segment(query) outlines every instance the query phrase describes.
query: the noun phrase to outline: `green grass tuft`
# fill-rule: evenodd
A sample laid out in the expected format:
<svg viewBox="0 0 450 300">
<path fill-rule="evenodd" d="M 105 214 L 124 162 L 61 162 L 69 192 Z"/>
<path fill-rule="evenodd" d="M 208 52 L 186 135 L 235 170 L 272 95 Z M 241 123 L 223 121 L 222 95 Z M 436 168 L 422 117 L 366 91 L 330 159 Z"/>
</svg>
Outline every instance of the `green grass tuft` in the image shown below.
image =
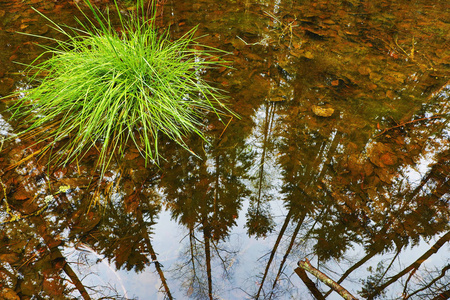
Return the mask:
<svg viewBox="0 0 450 300">
<path fill-rule="evenodd" d="M 88 150 L 98 145 L 100 153 L 98 161 L 103 173 L 115 153 L 122 155 L 128 142 L 132 141 L 147 161 L 157 162 L 161 156 L 158 150 L 158 142 L 163 134 L 189 151 L 184 139 L 191 132 L 205 139 L 201 130 L 203 115 L 213 111 L 219 118 L 221 113 L 232 114 L 223 104 L 224 97 L 219 89 L 208 84 L 200 75 L 205 69 L 222 66 L 224 62 L 216 56 L 225 53 L 213 48 L 199 45 L 194 37 L 196 27 L 175 41 L 170 41 L 168 33 L 159 34 L 154 27 L 155 15 L 147 20 L 143 18 L 145 9 L 139 0 L 137 12 L 130 17 L 124 18 L 119 14 L 122 29 L 118 32 L 112 27 L 108 12 L 104 14 L 85 0 L 95 17 L 91 21 L 85 14 L 88 26 L 79 21 L 82 30 L 58 25 L 50 20 L 54 29 L 64 34 L 68 40 L 52 40 L 58 43 L 56 47 L 45 47 L 46 51 L 43 55 L 51 54 L 51 58 L 39 64 L 29 66 L 33 81 L 40 81 L 37 86 L 26 91 L 24 96 L 13 106 L 14 117 L 25 118 L 25 128 L 18 136 L 36 136 L 39 143 L 46 142 L 46 147 L 53 148 L 63 140 L 62 146 L 52 157 L 62 164 L 83 156 Z"/>
</svg>

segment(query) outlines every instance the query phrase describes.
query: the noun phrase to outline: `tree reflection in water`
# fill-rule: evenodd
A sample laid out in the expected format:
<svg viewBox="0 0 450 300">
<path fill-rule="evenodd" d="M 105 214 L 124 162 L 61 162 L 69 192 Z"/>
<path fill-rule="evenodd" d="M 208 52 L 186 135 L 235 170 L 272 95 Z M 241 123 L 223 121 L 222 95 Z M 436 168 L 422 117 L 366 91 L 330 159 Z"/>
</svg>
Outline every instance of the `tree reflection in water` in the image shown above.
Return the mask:
<svg viewBox="0 0 450 300">
<path fill-rule="evenodd" d="M 205 75 L 215 82 L 222 83 L 230 92 L 230 105 L 242 116 L 223 132 L 224 124 L 207 122 L 209 144 L 193 139 L 190 144 L 197 157 L 168 143 L 160 146 L 166 160 L 159 166 L 145 167 L 138 153 L 132 149 L 112 164 L 107 179 L 98 182 L 93 160 L 97 154 L 94 150 L 77 164 L 47 169 L 45 156 L 31 158 L 14 170 L 7 167 L 31 154 L 26 141 L 5 143 L 0 157 L 2 186 L 1 221 L 7 221 L 6 202 L 14 213 L 29 215 L 43 207 L 45 196 L 55 193 L 61 185 L 71 185 L 71 191 L 58 195 L 41 214 L 0 225 L 0 290 L 21 299 L 122 298 L 125 293 L 86 282 L 95 268 L 104 261 L 124 280 L 136 273 L 138 285 L 150 278 L 158 279 L 158 288 L 142 283 L 139 292 L 151 298 L 208 299 L 229 298 L 282 299 L 293 297 L 308 299 L 308 291 L 294 272 L 299 260 L 308 258 L 314 266 L 356 295 L 369 299 L 449 299 L 449 257 L 444 253 L 448 247 L 450 173 L 448 52 L 443 44 L 448 23 L 445 18 L 446 1 L 425 2 L 417 1 L 293 1 L 248 3 L 216 1 L 186 1 L 182 3 L 168 0 L 163 7 L 168 12 L 160 24 L 170 23 L 175 37 L 200 22 L 199 33 L 209 33 L 204 43 L 232 52 L 233 70 L 209 70 Z M 3 46 L 0 63 L 8 72 L 0 72 L 0 94 L 10 93 L 14 79 L 19 88 L 22 84 L 14 73 L 19 70 L 8 60 L 15 55 L 21 62 L 36 54 L 26 37 L 9 37 L 8 31 L 0 31 L 0 40 L 8 40 L 12 47 Z M 0 11 L 18 12 L 20 19 L 5 17 L 0 25 L 6 28 L 37 28 L 30 11 L 23 9 L 23 3 L 0 3 Z M 182 238 L 164 228 L 170 222 L 157 219 L 167 211 L 182 233 Z M 62 6 L 33 1 L 39 8 L 59 15 L 65 11 Z M 315 106 L 335 109 L 330 117 L 319 116 L 311 109 Z M 161 240 L 167 240 L 177 248 L 172 257 L 162 260 L 172 250 L 161 247 Z M 333 292 L 319 282 L 314 282 L 321 294 L 331 298 Z M 67 256 L 70 249 L 81 258 L 76 262 Z M 2 119 L 8 119 L 2 102 Z M 97 199 L 100 205 L 92 206 L 92 199 Z M 127 290 L 129 298 L 136 291 Z"/>
<path fill-rule="evenodd" d="M 220 139 L 211 146 L 206 146 L 204 152 L 198 151 L 201 161 L 195 160 L 184 151 L 171 153 L 166 175 L 160 182 L 164 192 L 166 203 L 170 210 L 173 218 L 187 229 L 186 239 L 188 243 L 187 248 L 181 256 L 182 261 L 173 269 L 175 275 L 186 289 L 188 295 L 196 299 L 216 299 L 215 287 L 223 287 L 223 283 L 219 282 L 213 283 L 213 270 L 216 274 L 221 269 L 221 280 L 230 279 L 237 252 L 225 243 L 236 221 L 243 199 L 249 193 L 240 176 L 249 165 L 249 155 L 237 146 L 243 142 L 241 137 L 237 137 L 228 141 L 236 147 L 225 149 Z"/>
</svg>

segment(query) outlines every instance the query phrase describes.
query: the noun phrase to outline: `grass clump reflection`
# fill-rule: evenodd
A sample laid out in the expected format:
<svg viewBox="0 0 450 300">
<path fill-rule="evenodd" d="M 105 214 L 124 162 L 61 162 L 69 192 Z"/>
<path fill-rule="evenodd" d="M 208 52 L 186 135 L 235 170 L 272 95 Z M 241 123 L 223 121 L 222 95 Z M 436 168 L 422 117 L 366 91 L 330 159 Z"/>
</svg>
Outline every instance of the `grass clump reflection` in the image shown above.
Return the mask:
<svg viewBox="0 0 450 300">
<path fill-rule="evenodd" d="M 174 41 L 170 41 L 168 31 L 159 34 L 155 27 L 155 12 L 146 21 L 144 3 L 138 0 L 137 11 L 126 18 L 119 14 L 120 29 L 116 30 L 112 25 L 109 13 L 103 13 L 86 0 L 94 19 L 90 19 L 85 15 L 88 25 L 77 19 L 82 29 L 59 25 L 48 19 L 56 30 L 64 35 L 68 40 L 51 40 L 57 43 L 57 47 L 45 47 L 46 51 L 43 55 L 50 54 L 51 58 L 39 64 L 29 66 L 33 81 L 39 81 L 39 85 L 31 89 L 13 106 L 14 116 L 24 118 L 26 127 L 19 135 L 28 137 L 37 136 L 38 141 L 46 143 L 45 147 L 49 150 L 61 142 L 55 157 L 58 162 L 66 163 L 76 158 L 80 158 L 100 141 L 98 162 L 104 171 L 115 153 L 122 155 L 128 142 L 133 142 L 147 162 L 159 160 L 158 142 L 163 134 L 189 151 L 184 138 L 188 133 L 194 133 L 205 139 L 201 129 L 201 119 L 206 113 L 214 112 L 219 118 L 222 112 L 231 113 L 223 104 L 224 97 L 219 89 L 208 84 L 200 75 L 205 69 L 224 65 L 224 61 L 217 56 L 219 50 L 199 44 L 194 36 L 196 27 Z"/>
</svg>

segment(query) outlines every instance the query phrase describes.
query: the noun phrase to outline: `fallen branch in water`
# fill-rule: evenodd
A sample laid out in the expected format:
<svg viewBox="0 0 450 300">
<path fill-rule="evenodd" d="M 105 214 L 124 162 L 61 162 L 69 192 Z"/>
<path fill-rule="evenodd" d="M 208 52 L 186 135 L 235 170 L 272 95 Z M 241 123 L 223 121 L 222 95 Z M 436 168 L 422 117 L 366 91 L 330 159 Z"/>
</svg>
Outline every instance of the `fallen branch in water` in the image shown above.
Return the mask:
<svg viewBox="0 0 450 300">
<path fill-rule="evenodd" d="M 299 267 L 298 267 L 294 270 L 296 273 L 301 279 L 304 283 L 308 289 L 317 300 L 325 300 L 325 298 L 323 294 L 319 291 L 313 281 L 311 281 L 307 275 L 305 270 Z"/>
<path fill-rule="evenodd" d="M 308 271 L 310 273 L 325 284 L 331 288 L 335 291 L 345 299 L 348 300 L 358 300 L 357 298 L 350 294 L 347 290 L 320 271 L 313 267 L 310 263 L 308 259 L 304 259 L 306 260 L 300 261 L 298 263 L 299 267 L 304 270 Z M 296 268 L 296 273 L 302 278 L 303 274 L 299 274 Z M 307 284 L 308 288 L 310 287 Z M 320 299 L 322 298 L 317 298 Z"/>
</svg>

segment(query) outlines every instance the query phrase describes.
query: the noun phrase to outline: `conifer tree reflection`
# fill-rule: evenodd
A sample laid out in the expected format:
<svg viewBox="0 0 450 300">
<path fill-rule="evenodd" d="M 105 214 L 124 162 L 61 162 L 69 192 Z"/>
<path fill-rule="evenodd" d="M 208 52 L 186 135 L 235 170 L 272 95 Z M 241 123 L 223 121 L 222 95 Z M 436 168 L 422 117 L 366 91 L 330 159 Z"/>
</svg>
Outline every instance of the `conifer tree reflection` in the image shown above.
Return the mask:
<svg viewBox="0 0 450 300">
<path fill-rule="evenodd" d="M 299 246 L 298 236 L 304 226 L 304 221 L 307 216 L 321 215 L 317 205 L 323 202 L 323 195 L 319 189 L 318 194 L 314 194 L 317 189 L 311 189 L 317 184 L 316 180 L 321 177 L 337 146 L 340 139 L 340 134 L 331 134 L 331 146 L 326 136 L 322 140 L 322 142 L 316 141 L 316 147 L 321 150 L 316 152 L 310 149 L 313 158 L 305 158 L 302 140 L 297 138 L 299 127 L 289 128 L 282 133 L 281 152 L 278 161 L 282 169 L 283 181 L 283 185 L 281 191 L 283 193 L 285 205 L 288 211 L 285 217 L 283 225 L 278 233 L 277 238 L 271 251 L 262 278 L 261 283 L 255 298 L 259 298 L 263 292 L 266 298 L 271 299 L 275 297 L 283 295 L 286 291 L 286 286 L 280 287 L 279 283 L 289 257 L 292 251 L 299 251 L 295 248 Z M 270 267 L 274 259 L 283 239 L 287 239 L 287 244 L 280 262 L 269 289 L 264 292 L 264 283 L 269 273 Z M 311 233 L 303 230 L 303 239 Z M 288 115 L 284 116 L 283 121 L 289 122 Z M 289 223 L 293 226 L 292 230 L 287 230 Z M 288 236 L 284 235 L 289 232 Z"/>
<path fill-rule="evenodd" d="M 247 231 L 250 236 L 255 235 L 256 238 L 265 237 L 274 230 L 274 222 L 269 202 L 271 201 L 274 195 L 271 193 L 274 177 L 273 170 L 268 170 L 268 166 L 273 157 L 275 147 L 274 142 L 275 139 L 273 135 L 275 118 L 276 103 L 269 102 L 260 107 L 261 113 L 264 112 L 264 117 L 262 120 L 262 124 L 258 124 L 260 120 L 255 121 L 256 125 L 253 129 L 254 133 L 249 137 L 250 141 L 248 143 L 253 148 L 254 164 L 257 170 L 255 175 L 249 174 L 252 178 L 255 190 L 250 197 L 250 201 L 248 210 L 246 214 L 247 219 L 246 223 Z M 256 112 L 256 119 L 258 119 L 259 112 Z"/>
<path fill-rule="evenodd" d="M 24 220 L 3 224 L 0 236 L 0 287 L 2 299 L 19 299 L 19 295 L 23 297 L 32 297 L 38 294 L 42 297 L 57 299 L 72 299 L 74 288 L 81 296 L 83 300 L 91 300 L 89 292 L 91 288 L 84 285 L 80 276 L 72 269 L 73 265 L 69 263 L 59 248 L 63 242 L 57 236 L 65 228 L 65 224 L 58 224 L 40 215 Z M 70 278 L 71 285 L 67 285 L 67 278 Z"/>
<path fill-rule="evenodd" d="M 122 186 L 126 193 L 124 198 L 118 198 L 113 195 L 104 210 L 102 219 L 95 231 L 90 233 L 83 241 L 90 245 L 93 249 L 101 254 L 111 262 L 114 262 L 117 269 L 135 270 L 137 272 L 141 271 L 153 263 L 161 281 L 162 290 L 167 299 L 173 299 L 170 289 L 163 271 L 163 266 L 158 260 L 157 256 L 152 244 L 152 227 L 155 223 L 155 219 L 161 209 L 159 195 L 155 192 L 153 183 L 141 183 L 141 186 L 134 189 L 132 188 L 136 183 L 129 178 L 125 178 Z"/>
<path fill-rule="evenodd" d="M 188 244 L 182 255 L 183 260 L 174 269 L 174 274 L 182 283 L 187 295 L 195 299 L 214 299 L 218 288 L 224 281 L 214 281 L 220 269 L 222 278 L 229 278 L 236 252 L 221 242 L 227 240 L 231 228 L 236 225 L 236 220 L 244 197 L 248 195 L 248 191 L 242 180 L 242 175 L 248 166 L 249 155 L 239 147 L 239 142 L 230 138 L 226 140 L 219 140 L 215 146 L 206 146 L 204 151 L 197 151 L 201 159 L 193 158 L 187 151 L 176 151 L 171 158 L 171 162 L 167 167 L 171 170 L 161 179 L 161 186 L 164 190 L 168 207 L 169 207 L 173 218 L 186 227 Z M 228 151 L 223 151 L 226 146 Z"/>
<path fill-rule="evenodd" d="M 111 202 L 105 210 L 105 215 L 99 226 L 92 235 L 94 238 L 87 240 L 92 248 L 100 252 L 112 262 L 114 262 L 117 269 L 123 268 L 129 271 L 134 269 L 136 271 L 142 271 L 150 262 L 147 255 L 150 254 L 148 248 L 149 234 L 148 230 L 154 225 L 154 218 L 160 208 L 157 206 L 145 204 L 141 202 L 142 208 L 137 210 L 131 214 L 127 213 L 123 206 L 123 202 Z"/>
</svg>

